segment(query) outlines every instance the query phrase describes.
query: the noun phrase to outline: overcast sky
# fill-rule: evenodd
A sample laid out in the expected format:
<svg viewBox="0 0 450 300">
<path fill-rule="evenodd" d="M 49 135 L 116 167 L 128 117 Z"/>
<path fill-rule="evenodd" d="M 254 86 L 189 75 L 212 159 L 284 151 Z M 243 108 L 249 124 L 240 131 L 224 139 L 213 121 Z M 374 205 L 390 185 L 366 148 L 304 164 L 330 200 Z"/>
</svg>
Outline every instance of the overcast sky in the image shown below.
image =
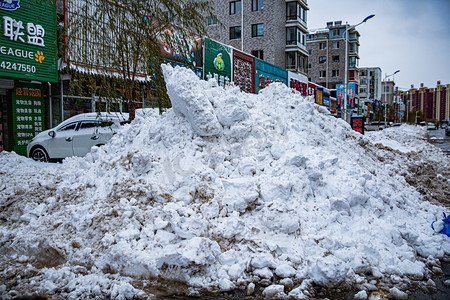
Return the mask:
<svg viewBox="0 0 450 300">
<path fill-rule="evenodd" d="M 375 14 L 375 17 L 357 27 L 360 34 L 359 67 L 381 67 L 383 76 L 399 71 L 395 76 L 396 85 L 403 89 L 409 89 L 412 83 L 417 88 L 422 82 L 428 87 L 436 87 L 436 83 L 439 79 L 442 84 L 450 84 L 450 0 L 309 0 L 308 25 L 309 30 L 324 28 L 328 21 L 341 21 L 354 25 L 362 21 L 368 15 Z"/>
</svg>

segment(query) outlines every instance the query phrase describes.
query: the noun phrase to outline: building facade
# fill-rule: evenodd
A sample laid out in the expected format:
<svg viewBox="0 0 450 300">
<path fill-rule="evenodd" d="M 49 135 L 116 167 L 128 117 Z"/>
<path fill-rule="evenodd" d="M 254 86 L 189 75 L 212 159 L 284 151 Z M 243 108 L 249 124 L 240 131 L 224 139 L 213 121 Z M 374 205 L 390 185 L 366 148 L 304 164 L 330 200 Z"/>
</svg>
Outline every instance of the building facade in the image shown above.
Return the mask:
<svg viewBox="0 0 450 300">
<path fill-rule="evenodd" d="M 450 122 L 450 84 L 442 84 L 438 81 L 436 88 L 431 88 L 425 87 L 422 83 L 420 89 L 411 88 L 407 93 L 405 99 L 407 106 L 407 113 L 420 112 L 420 114 L 425 121 L 438 122 Z"/>
<path fill-rule="evenodd" d="M 231 46 L 243 52 L 251 54 L 258 58 L 287 70 L 302 73 L 306 76 L 307 69 L 308 55 L 306 47 L 308 5 L 306 0 L 234 0 L 228 1 L 214 0 L 214 13 L 218 19 L 208 18 L 208 36 L 220 42 Z"/>
<path fill-rule="evenodd" d="M 332 90 L 336 89 L 336 85 L 345 83 L 345 65 L 347 62 L 348 78 L 348 83 L 355 83 L 357 93 L 359 89 L 359 72 L 358 68 L 359 60 L 359 34 L 357 30 L 351 28 L 346 35 L 347 24 L 342 24 L 342 21 L 337 21 L 333 22 L 328 22 L 326 28 L 308 32 L 306 44 L 309 56 L 308 73 L 309 80 L 317 83 Z M 347 40 L 347 60 L 345 54 L 345 46 Z M 348 40 L 345 38 L 348 33 Z"/>
<path fill-rule="evenodd" d="M 381 93 L 382 89 L 381 85 L 382 81 L 381 74 L 382 73 L 381 68 L 377 67 L 364 67 L 359 69 L 360 73 L 360 83 L 359 94 L 360 98 L 366 102 L 372 102 L 375 100 L 381 100 Z"/>
</svg>

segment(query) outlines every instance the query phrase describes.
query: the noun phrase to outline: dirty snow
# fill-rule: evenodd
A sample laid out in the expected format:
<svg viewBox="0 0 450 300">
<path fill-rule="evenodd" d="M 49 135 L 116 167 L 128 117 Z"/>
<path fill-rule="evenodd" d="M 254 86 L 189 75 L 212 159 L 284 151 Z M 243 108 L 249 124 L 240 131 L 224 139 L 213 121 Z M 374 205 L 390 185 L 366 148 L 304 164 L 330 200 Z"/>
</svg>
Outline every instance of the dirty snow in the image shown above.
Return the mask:
<svg viewBox="0 0 450 300">
<path fill-rule="evenodd" d="M 6 299 L 29 294 L 59 295 L 65 298 L 128 298 L 145 296 L 147 292 L 142 282 L 155 278 L 186 283 L 192 295 L 203 289 L 214 291 L 241 289 L 251 293 L 258 287 L 263 287 L 262 296 L 269 297 L 311 298 L 312 287 L 319 285 L 330 288 L 346 285 L 356 287 L 355 298 L 364 299 L 373 291 L 404 296 L 412 283 L 427 282 L 433 268 L 440 268 L 439 260 L 450 258 L 450 238 L 432 231 L 430 224 L 450 208 L 430 200 L 406 179 L 415 176 L 405 167 L 422 163 L 437 163 L 449 170 L 449 159 L 422 139 L 424 133 L 418 127 L 406 126 L 363 136 L 353 131 L 343 120 L 332 117 L 328 111 L 281 84 L 273 83 L 257 95 L 241 93 L 238 87 L 219 88 L 214 80 L 201 81 L 190 70 L 162 66 L 173 108 L 160 116 L 153 110 L 141 110 L 132 123 L 124 126 L 108 145 L 94 149 L 84 158 L 67 158 L 62 164 L 37 163 L 13 153 L 0 152 L 0 238 L 1 268 L 0 294 Z M 445 173 L 439 180 L 448 187 L 448 178 Z"/>
</svg>

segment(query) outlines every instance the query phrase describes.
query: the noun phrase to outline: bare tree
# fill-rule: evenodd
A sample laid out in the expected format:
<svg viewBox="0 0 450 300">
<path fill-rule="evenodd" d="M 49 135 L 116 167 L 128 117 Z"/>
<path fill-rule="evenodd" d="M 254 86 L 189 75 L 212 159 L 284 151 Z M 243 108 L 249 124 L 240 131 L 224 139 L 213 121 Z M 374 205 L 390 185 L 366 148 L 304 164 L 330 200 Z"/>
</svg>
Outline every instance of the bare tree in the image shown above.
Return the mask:
<svg viewBox="0 0 450 300">
<path fill-rule="evenodd" d="M 195 47 L 196 37 L 202 37 L 206 31 L 206 16 L 213 16 L 213 11 L 210 5 L 211 1 L 201 0 L 190 1 L 185 0 L 67 0 L 66 36 L 65 45 L 66 60 L 73 71 L 78 74 L 82 72 L 86 82 L 84 86 L 78 86 L 79 89 L 87 89 L 102 97 L 109 99 L 125 98 L 130 112 L 130 120 L 134 119 L 135 113 L 135 106 L 143 92 L 151 91 L 158 100 L 159 107 L 164 106 L 165 87 L 160 68 L 164 58 L 161 50 L 168 49 L 180 57 L 189 58 L 191 48 Z"/>
</svg>

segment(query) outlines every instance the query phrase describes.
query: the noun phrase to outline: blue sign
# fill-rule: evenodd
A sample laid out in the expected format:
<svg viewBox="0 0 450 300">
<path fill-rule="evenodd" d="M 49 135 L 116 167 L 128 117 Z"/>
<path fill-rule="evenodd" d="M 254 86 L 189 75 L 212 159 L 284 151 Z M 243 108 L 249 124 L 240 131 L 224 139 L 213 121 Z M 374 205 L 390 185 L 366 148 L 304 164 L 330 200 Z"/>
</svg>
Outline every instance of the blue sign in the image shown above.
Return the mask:
<svg viewBox="0 0 450 300">
<path fill-rule="evenodd" d="M 17 9 L 20 8 L 20 4 L 19 6 L 20 0 L 0 0 L 0 9 L 8 10 L 12 11 Z"/>
</svg>

